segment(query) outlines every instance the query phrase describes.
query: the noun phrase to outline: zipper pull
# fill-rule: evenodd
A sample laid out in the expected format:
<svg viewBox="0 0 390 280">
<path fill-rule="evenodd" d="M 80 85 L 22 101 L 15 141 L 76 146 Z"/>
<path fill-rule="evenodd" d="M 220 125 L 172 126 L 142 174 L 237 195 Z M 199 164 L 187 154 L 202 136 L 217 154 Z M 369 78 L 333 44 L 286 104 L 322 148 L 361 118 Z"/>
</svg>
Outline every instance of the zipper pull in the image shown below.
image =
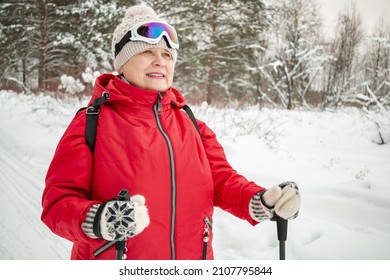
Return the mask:
<svg viewBox="0 0 390 280">
<path fill-rule="evenodd" d="M 209 220 L 210 219 L 206 218 L 203 220 L 205 221 L 204 225 L 203 238 L 203 245 L 202 260 L 206 260 L 207 258 L 207 250 L 209 239 L 209 232 L 210 234 L 209 228 L 210 228 L 209 224 Z"/>
<path fill-rule="evenodd" d="M 203 242 L 206 243 L 209 241 L 209 225 L 205 220 L 203 235 L 204 239 L 203 237 Z"/>
<path fill-rule="evenodd" d="M 203 234 L 203 241 L 204 243 L 208 243 L 209 239 L 209 230 L 207 225 L 206 224 Z"/>
<path fill-rule="evenodd" d="M 204 220 L 205 224 L 208 225 L 208 226 L 211 230 L 213 227 L 211 220 L 207 217 L 205 217 Z"/>
<path fill-rule="evenodd" d="M 162 99 L 163 95 L 160 91 L 158 94 L 157 108 L 158 114 L 161 114 L 163 110 L 162 103 Z"/>
</svg>

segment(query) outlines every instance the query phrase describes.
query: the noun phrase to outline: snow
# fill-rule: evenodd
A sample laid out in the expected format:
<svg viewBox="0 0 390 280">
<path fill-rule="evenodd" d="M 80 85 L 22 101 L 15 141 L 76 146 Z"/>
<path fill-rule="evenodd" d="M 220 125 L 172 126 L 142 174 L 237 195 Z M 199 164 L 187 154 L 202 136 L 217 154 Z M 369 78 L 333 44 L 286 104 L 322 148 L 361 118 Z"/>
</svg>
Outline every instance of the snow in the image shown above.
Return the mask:
<svg viewBox="0 0 390 280">
<path fill-rule="evenodd" d="M 86 83 L 92 83 L 90 84 L 94 85 L 96 79 L 101 73 L 98 71 L 94 71 L 89 67 L 88 66 L 82 74 L 83 81 Z"/>
<path fill-rule="evenodd" d="M 248 178 L 266 187 L 288 180 L 293 180 L 299 185 L 302 199 L 300 215 L 296 220 L 289 221 L 286 248 L 287 259 L 308 260 L 390 260 L 390 143 L 390 116 L 389 112 L 375 113 L 364 113 L 358 110 L 346 109 L 337 112 L 293 111 L 264 109 L 260 111 L 254 107 L 240 110 L 211 108 L 205 104 L 201 106 L 191 106 L 196 116 L 205 121 L 215 130 L 233 167 Z M 44 95 L 25 95 L 0 90 L 2 98 L 0 105 L 0 229 L 0 260 L 52 260 L 69 259 L 71 243 L 55 235 L 40 221 L 41 201 L 45 175 L 58 141 L 77 110 L 86 104 L 87 99 L 80 101 L 74 98 L 60 100 Z M 265 222 L 255 227 L 216 208 L 214 219 L 214 247 L 216 260 L 278 260 L 278 245 L 275 222 Z M 387 144 L 377 145 L 381 137 Z"/>
<path fill-rule="evenodd" d="M 59 87 L 59 89 L 64 89 L 66 93 L 75 94 L 81 92 L 85 89 L 85 87 L 78 78 L 77 81 L 74 77 L 65 75 L 60 76 L 61 84 Z"/>
</svg>

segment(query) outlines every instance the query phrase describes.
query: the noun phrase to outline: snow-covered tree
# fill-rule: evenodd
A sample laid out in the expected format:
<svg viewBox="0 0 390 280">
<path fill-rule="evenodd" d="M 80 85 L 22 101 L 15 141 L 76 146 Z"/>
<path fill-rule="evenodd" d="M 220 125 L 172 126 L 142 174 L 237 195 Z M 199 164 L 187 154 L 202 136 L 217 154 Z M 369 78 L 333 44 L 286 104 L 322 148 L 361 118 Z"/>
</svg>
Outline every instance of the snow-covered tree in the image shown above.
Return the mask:
<svg viewBox="0 0 390 280">
<path fill-rule="evenodd" d="M 36 5 L 30 1 L 10 0 L 0 2 L 0 47 L 1 51 L 0 58 L 0 81 L 2 85 L 7 87 L 28 89 L 28 75 L 31 70 L 30 59 L 33 51 L 34 39 L 33 35 L 36 30 L 35 19 Z"/>
<path fill-rule="evenodd" d="M 113 30 L 122 19 L 127 8 L 137 2 L 135 1 L 114 0 L 109 2 L 102 0 L 39 0 L 35 1 L 21 0 L 7 0 L 1 4 L 1 16 L 0 35 L 2 39 L 1 45 L 3 52 L 1 59 L 2 74 L 1 81 L 3 85 L 11 80 L 24 88 L 57 89 L 62 74 L 78 77 L 88 67 L 111 70 L 111 38 Z"/>
<path fill-rule="evenodd" d="M 356 73 L 358 68 L 357 57 L 358 59 L 358 49 L 363 38 L 362 21 L 355 2 L 351 2 L 346 5 L 344 10 L 339 13 L 335 36 L 330 48 L 330 54 L 334 57 L 333 61 L 329 64 L 326 87 L 325 91 L 327 95 L 326 98 L 325 106 L 334 106 L 338 107 L 344 98 L 355 91 L 358 84 Z"/>
<path fill-rule="evenodd" d="M 268 20 L 265 16 L 265 8 L 262 1 L 256 0 L 245 1 L 233 0 L 226 1 L 216 0 L 202 0 L 198 1 L 184 0 L 182 1 L 148 1 L 158 12 L 166 16 L 175 26 L 179 34 L 180 44 L 179 56 L 176 71 L 176 84 L 187 93 L 191 93 L 193 99 L 196 95 L 200 100 L 204 100 L 211 104 L 224 104 L 229 101 L 255 95 L 248 85 L 253 74 L 250 70 L 253 66 L 254 46 L 263 46 L 262 33 Z"/>
<path fill-rule="evenodd" d="M 290 109 L 294 107 L 294 104 L 301 104 L 306 105 L 306 96 L 311 89 L 314 80 L 324 63 L 330 58 L 324 54 L 324 49 L 320 40 L 321 36 L 321 19 L 319 15 L 319 9 L 315 1 L 307 0 L 284 0 L 277 3 L 273 6 L 272 20 L 272 28 L 268 38 L 270 46 L 267 50 L 266 58 L 263 63 L 259 68 L 263 78 L 268 81 L 267 88 L 263 89 L 272 100 L 277 103 L 281 103 L 283 107 Z"/>
<path fill-rule="evenodd" d="M 378 21 L 378 22 L 372 35 L 366 37 L 365 44 L 364 71 L 363 94 L 354 97 L 365 107 L 376 106 L 386 108 L 390 107 L 390 26 L 386 26 L 383 18 Z"/>
</svg>

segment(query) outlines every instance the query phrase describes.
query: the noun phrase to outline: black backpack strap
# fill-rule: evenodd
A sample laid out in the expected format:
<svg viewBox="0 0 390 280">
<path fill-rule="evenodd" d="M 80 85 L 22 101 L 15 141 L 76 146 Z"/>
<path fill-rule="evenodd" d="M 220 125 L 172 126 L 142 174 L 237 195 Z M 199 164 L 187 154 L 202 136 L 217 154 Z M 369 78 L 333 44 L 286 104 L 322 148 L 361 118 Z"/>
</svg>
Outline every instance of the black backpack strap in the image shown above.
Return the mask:
<svg viewBox="0 0 390 280">
<path fill-rule="evenodd" d="M 86 142 L 90 149 L 92 154 L 94 152 L 97 129 L 98 116 L 100 112 L 100 107 L 96 108 L 92 106 L 91 106 L 87 108 L 86 113 L 86 123 L 85 136 Z"/>
<path fill-rule="evenodd" d="M 100 111 L 100 105 L 102 105 L 106 100 L 110 98 L 110 94 L 106 91 L 102 93 L 102 97 L 98 98 L 94 100 L 92 106 L 88 107 L 86 111 L 86 123 L 85 136 L 86 142 L 90 149 L 93 155 L 94 152 L 96 139 L 97 130 L 98 118 Z"/>
<path fill-rule="evenodd" d="M 109 92 L 104 91 L 102 97 L 98 98 L 93 101 L 93 105 L 86 107 L 81 108 L 77 113 L 85 109 L 86 109 L 86 125 L 85 134 L 86 142 L 90 149 L 92 153 L 94 152 L 96 139 L 97 130 L 98 118 L 100 111 L 100 107 L 106 100 L 110 98 Z M 191 120 L 200 136 L 202 138 L 200 130 L 195 117 L 191 109 L 188 105 L 183 105 L 183 109 L 187 114 Z"/>
<path fill-rule="evenodd" d="M 75 115 L 76 115 L 80 112 L 88 108 L 89 107 L 83 107 L 81 108 L 77 111 Z"/>
<path fill-rule="evenodd" d="M 186 112 L 193 123 L 195 127 L 201 138 L 202 138 L 202 137 L 199 127 L 197 123 L 194 115 L 192 111 L 188 105 L 185 105 L 182 107 L 185 112 Z"/>
</svg>

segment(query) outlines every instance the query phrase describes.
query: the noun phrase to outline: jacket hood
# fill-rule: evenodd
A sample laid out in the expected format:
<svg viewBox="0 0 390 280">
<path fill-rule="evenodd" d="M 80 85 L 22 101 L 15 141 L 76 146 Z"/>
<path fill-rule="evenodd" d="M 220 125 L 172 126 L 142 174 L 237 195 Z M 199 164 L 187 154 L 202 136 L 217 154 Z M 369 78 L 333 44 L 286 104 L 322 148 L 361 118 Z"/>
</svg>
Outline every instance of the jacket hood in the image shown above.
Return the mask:
<svg viewBox="0 0 390 280">
<path fill-rule="evenodd" d="M 122 80 L 120 76 L 109 74 L 101 74 L 96 80 L 92 97 L 89 103 L 90 106 L 93 102 L 93 100 L 102 96 L 103 92 L 107 91 L 110 95 L 110 98 L 105 102 L 118 102 L 124 106 L 141 105 L 149 106 L 155 102 L 160 92 L 152 90 L 145 90 L 134 86 Z M 184 96 L 176 89 L 171 87 L 165 91 L 162 101 L 163 104 L 171 104 L 181 109 L 186 103 Z"/>
</svg>

